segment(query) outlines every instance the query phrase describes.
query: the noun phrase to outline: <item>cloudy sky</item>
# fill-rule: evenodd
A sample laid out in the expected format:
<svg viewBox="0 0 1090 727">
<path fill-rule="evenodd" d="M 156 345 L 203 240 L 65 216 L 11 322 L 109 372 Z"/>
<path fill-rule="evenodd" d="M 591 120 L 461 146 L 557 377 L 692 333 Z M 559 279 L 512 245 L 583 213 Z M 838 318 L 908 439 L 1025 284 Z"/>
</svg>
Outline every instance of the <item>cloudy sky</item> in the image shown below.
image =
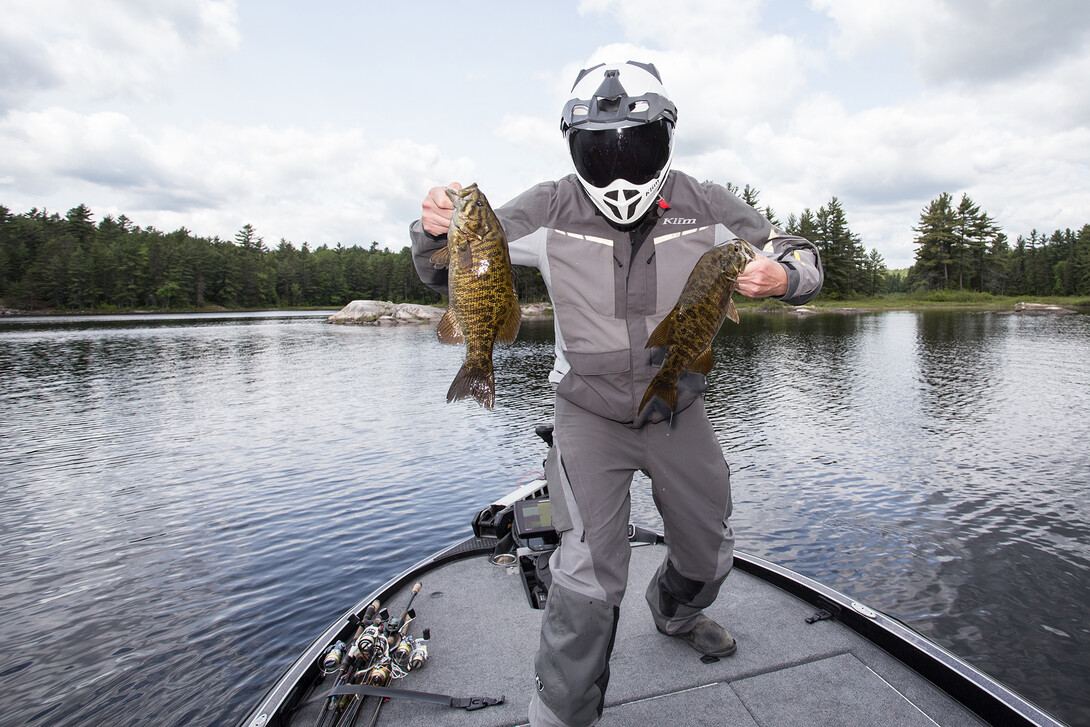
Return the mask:
<svg viewBox="0 0 1090 727">
<path fill-rule="evenodd" d="M 538 181 L 569 171 L 557 121 L 576 71 L 603 59 L 651 60 L 658 66 L 679 110 L 675 166 L 703 179 L 754 185 L 780 218 L 840 198 L 852 229 L 893 268 L 911 265 L 913 230 L 922 209 L 942 192 L 970 195 L 1011 236 L 1090 223 L 1090 7 L 1086 0 L 588 0 L 547 3 L 370 2 L 357 0 L 0 0 L 0 203 L 16 213 L 36 207 L 61 212 L 84 202 L 97 216 L 126 213 L 137 225 L 231 238 L 247 222 L 269 243 L 370 245 L 401 249 L 426 189 L 453 181 L 477 181 L 496 204 Z"/>
</svg>

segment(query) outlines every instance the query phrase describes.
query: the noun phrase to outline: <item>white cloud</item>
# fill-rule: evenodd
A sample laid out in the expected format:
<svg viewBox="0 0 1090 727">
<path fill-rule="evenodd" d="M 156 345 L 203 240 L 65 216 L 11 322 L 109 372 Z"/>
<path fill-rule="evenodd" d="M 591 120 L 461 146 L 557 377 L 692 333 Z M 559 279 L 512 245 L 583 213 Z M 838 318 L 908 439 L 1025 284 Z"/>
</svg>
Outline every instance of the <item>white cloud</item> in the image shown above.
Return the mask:
<svg viewBox="0 0 1090 727">
<path fill-rule="evenodd" d="M 134 97 L 147 101 L 159 94 L 166 76 L 199 62 L 236 50 L 240 42 L 234 0 L 159 0 L 153 4 L 136 0 L 87 0 L 75 3 L 62 0 L 38 0 L 34 2 L 8 3 L 0 30 L 0 46 L 6 49 L 0 57 L 1 101 L 7 99 L 7 106 L 0 106 L 0 112 L 26 101 L 33 91 L 53 90 L 70 99 L 101 100 L 118 97 Z"/>
<path fill-rule="evenodd" d="M 210 123 L 192 131 L 169 126 L 149 130 L 138 128 L 129 118 L 111 111 L 85 115 L 53 107 L 40 112 L 14 112 L 0 123 L 0 146 L 18 151 L 0 162 L 0 194 L 10 208 L 41 206 L 40 199 L 66 195 L 69 207 L 83 202 L 100 215 L 124 213 L 138 223 L 170 230 L 183 225 L 197 234 L 225 236 L 250 221 L 261 234 L 294 242 L 368 244 L 373 240 L 397 250 L 405 243 L 407 222 L 419 214 L 420 201 L 434 174 L 455 179 L 473 174 L 474 161 L 444 158 L 436 147 L 403 140 L 372 140 L 362 129 L 237 126 Z"/>
<path fill-rule="evenodd" d="M 1090 72 L 1088 7 L 1082 0 L 1032 4 L 1026 0 L 813 0 L 653 3 L 648 0 L 583 0 L 578 8 L 586 28 L 613 28 L 597 48 L 557 36 L 546 59 L 531 52 L 492 57 L 477 48 L 473 64 L 392 66 L 373 98 L 358 77 L 344 99 L 304 116 L 307 95 L 255 73 L 272 52 L 256 27 L 283 44 L 317 29 L 285 27 L 276 7 L 214 0 L 43 0 L 15 4 L 0 27 L 0 202 L 13 210 L 88 204 L 99 214 L 125 212 L 139 224 L 228 236 L 248 221 L 268 240 L 401 245 L 427 187 L 452 181 L 480 181 L 495 203 L 570 169 L 556 122 L 576 71 L 600 60 L 630 59 L 654 61 L 679 109 L 676 167 L 703 179 L 754 185 L 780 217 L 823 206 L 834 194 L 844 204 L 851 226 L 895 268 L 912 263 L 912 229 L 928 202 L 942 192 L 968 193 L 1012 235 L 1085 224 L 1090 188 L 1090 96 L 1081 91 Z M 294 79 L 357 76 L 366 69 L 337 66 L 310 46 L 291 66 Z M 436 24 L 460 22 L 451 9 L 436 13 Z M 204 73 L 232 79 L 208 90 Z M 342 84 L 328 83 L 323 100 L 334 97 Z M 428 48 L 434 62 L 449 51 Z M 172 112 L 200 108 L 179 120 Z"/>
<path fill-rule="evenodd" d="M 650 0 L 580 0 L 579 13 L 595 13 L 613 15 L 623 24 L 625 37 L 632 42 L 651 42 L 664 48 L 675 49 L 694 46 L 713 53 L 718 49 L 745 41 L 746 34 L 756 26 L 763 0 L 732 0 L 728 3 L 717 0 L 676 0 L 667 4 Z"/>
<path fill-rule="evenodd" d="M 905 50 L 923 77 L 934 84 L 955 81 L 984 82 L 1021 77 L 1051 66 L 1061 59 L 1085 53 L 1090 36 L 1090 6 L 1083 0 L 891 0 L 880 3 L 863 0 L 813 0 L 814 7 L 827 13 L 838 24 L 840 32 L 832 44 L 843 54 L 852 54 L 864 48 L 888 45 Z"/>
</svg>

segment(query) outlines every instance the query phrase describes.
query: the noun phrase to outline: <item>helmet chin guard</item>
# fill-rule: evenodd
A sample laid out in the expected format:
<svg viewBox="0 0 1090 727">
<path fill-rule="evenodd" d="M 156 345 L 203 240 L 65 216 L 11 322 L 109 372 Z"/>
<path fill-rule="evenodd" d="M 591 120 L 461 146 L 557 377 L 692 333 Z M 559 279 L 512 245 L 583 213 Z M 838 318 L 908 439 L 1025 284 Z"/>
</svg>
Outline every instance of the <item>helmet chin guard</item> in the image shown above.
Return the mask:
<svg viewBox="0 0 1090 727">
<path fill-rule="evenodd" d="M 580 181 L 595 205 L 608 219 L 617 224 L 627 226 L 637 223 L 651 207 L 666 178 L 667 169 L 663 169 L 662 173 L 646 184 L 636 185 L 625 179 L 618 179 L 604 187 L 594 187 L 581 177 Z"/>
<path fill-rule="evenodd" d="M 572 97 L 565 106 L 561 122 L 561 129 L 568 142 L 577 177 L 592 201 L 605 217 L 618 225 L 627 226 L 637 223 L 651 207 L 667 177 L 673 154 L 673 130 L 677 115 L 676 108 L 669 98 L 653 65 L 629 61 L 622 64 L 603 64 L 580 72 L 572 89 Z"/>
</svg>

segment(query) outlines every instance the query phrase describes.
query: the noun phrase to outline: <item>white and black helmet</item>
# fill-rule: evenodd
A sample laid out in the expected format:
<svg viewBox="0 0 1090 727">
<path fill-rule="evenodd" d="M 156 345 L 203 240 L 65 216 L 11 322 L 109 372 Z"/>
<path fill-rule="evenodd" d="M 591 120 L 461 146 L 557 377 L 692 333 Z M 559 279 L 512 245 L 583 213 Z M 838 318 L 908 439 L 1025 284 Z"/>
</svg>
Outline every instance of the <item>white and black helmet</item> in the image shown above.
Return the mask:
<svg viewBox="0 0 1090 727">
<path fill-rule="evenodd" d="M 621 64 L 603 64 L 581 71 L 573 86 L 570 99 L 564 107 L 560 128 L 569 146 L 577 177 L 595 205 L 610 220 L 621 225 L 630 225 L 639 221 L 654 202 L 665 180 L 672 160 L 674 127 L 677 116 L 676 107 L 667 96 L 657 69 L 652 64 L 629 61 Z"/>
</svg>

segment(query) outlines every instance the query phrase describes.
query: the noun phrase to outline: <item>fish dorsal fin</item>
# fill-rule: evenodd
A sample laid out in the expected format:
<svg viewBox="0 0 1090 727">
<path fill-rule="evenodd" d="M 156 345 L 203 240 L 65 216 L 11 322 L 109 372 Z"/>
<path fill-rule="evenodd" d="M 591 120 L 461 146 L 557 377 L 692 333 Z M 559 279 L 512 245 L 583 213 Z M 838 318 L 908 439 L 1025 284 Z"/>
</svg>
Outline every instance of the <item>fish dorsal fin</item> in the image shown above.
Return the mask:
<svg viewBox="0 0 1090 727">
<path fill-rule="evenodd" d="M 727 306 L 726 317 L 738 325 L 739 321 L 739 315 L 736 307 L 734 303 L 733 298 L 729 298 Z"/>
<path fill-rule="evenodd" d="M 449 247 L 445 246 L 438 250 L 431 256 L 430 260 L 436 268 L 445 268 L 449 266 L 450 254 Z"/>
<path fill-rule="evenodd" d="M 698 356 L 688 368 L 692 371 L 706 376 L 712 369 L 714 364 L 714 360 L 711 347 L 709 346 Z"/>
<path fill-rule="evenodd" d="M 441 319 L 437 328 L 437 337 L 440 342 L 446 344 L 460 344 L 464 342 L 464 334 L 456 319 L 453 308 L 448 307 Z"/>
<path fill-rule="evenodd" d="M 520 328 L 521 318 L 521 310 L 516 295 L 512 292 L 510 298 L 507 316 L 497 332 L 496 341 L 503 344 L 508 344 L 514 341 Z"/>
<path fill-rule="evenodd" d="M 676 320 L 676 309 L 673 310 L 659 323 L 651 334 L 646 344 L 645 348 L 668 346 L 671 338 L 675 320 Z"/>
</svg>

